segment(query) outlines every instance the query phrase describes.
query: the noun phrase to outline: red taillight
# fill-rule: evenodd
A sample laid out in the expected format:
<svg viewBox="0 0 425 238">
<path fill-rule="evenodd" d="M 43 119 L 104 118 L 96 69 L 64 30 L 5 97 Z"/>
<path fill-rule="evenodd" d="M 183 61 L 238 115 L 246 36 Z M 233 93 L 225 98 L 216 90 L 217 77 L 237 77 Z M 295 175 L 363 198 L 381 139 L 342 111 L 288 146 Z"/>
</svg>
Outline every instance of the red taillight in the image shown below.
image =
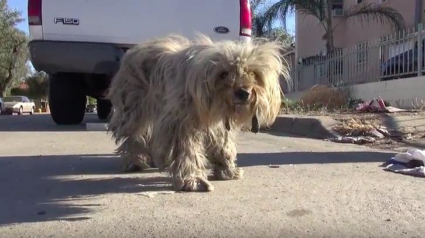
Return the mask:
<svg viewBox="0 0 425 238">
<path fill-rule="evenodd" d="M 41 25 L 42 23 L 42 0 L 28 0 L 28 17 L 29 25 Z"/>
<path fill-rule="evenodd" d="M 251 36 L 252 29 L 251 24 L 251 11 L 250 7 L 249 0 L 240 0 L 240 35 L 243 36 Z"/>
</svg>

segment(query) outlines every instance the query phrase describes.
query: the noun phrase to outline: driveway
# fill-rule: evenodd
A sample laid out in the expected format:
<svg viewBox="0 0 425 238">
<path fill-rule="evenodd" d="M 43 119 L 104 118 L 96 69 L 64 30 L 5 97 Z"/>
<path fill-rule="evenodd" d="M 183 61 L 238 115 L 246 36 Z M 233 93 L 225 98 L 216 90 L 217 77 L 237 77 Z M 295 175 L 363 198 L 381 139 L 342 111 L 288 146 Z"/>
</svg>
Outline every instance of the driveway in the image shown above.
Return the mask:
<svg viewBox="0 0 425 238">
<path fill-rule="evenodd" d="M 257 134 L 245 133 L 240 136 L 238 163 L 245 171 L 245 179 L 237 181 L 211 181 L 216 189 L 210 193 L 172 193 L 169 177 L 153 169 L 142 173 L 125 174 L 120 172 L 120 160 L 114 154 L 115 145 L 107 133 L 86 131 L 84 126 L 60 127 L 54 125 L 49 115 L 28 116 L 0 116 L 0 237 L 265 237 L 425 237 L 425 179 L 384 172 L 379 165 L 393 155 L 393 153 L 352 145 L 339 144 L 285 135 Z M 85 121 L 97 121 L 95 114 L 87 114 Z"/>
</svg>

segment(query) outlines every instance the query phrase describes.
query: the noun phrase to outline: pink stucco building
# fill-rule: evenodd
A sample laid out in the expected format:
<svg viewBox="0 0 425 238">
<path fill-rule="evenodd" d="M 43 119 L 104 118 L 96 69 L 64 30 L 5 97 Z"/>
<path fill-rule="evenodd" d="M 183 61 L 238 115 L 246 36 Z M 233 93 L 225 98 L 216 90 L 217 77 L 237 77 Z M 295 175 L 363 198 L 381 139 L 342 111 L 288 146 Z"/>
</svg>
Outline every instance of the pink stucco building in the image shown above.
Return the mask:
<svg viewBox="0 0 425 238">
<path fill-rule="evenodd" d="M 345 10 L 358 4 L 378 3 L 389 6 L 397 10 L 403 15 L 407 29 L 412 29 L 420 23 L 425 23 L 425 17 L 424 9 L 425 5 L 425 0 L 334 0 L 333 20 L 333 24 L 338 24 L 341 20 L 341 15 L 343 15 Z M 322 38 L 324 31 L 320 22 L 314 17 L 303 14 L 297 11 L 295 15 L 296 53 L 295 57 L 298 59 L 318 54 L 326 51 L 325 41 Z M 334 33 L 334 45 L 338 48 L 346 48 L 362 44 L 364 42 L 378 39 L 383 36 L 392 33 L 390 26 L 383 26 L 378 23 L 364 24 L 363 26 L 355 17 L 340 24 L 336 29 Z"/>
</svg>

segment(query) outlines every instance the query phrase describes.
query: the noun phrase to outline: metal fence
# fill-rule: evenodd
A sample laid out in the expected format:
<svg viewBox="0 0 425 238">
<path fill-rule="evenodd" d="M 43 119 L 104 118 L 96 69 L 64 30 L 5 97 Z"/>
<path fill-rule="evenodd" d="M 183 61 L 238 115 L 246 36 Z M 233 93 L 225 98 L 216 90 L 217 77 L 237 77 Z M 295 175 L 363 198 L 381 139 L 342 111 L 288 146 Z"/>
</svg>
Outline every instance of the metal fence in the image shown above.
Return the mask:
<svg viewBox="0 0 425 238">
<path fill-rule="evenodd" d="M 290 71 L 291 77 L 290 83 L 286 87 L 286 92 L 296 92 L 306 90 L 317 84 L 329 85 L 334 87 L 389 80 L 407 77 L 413 77 L 422 75 L 424 71 L 424 38 L 425 32 L 421 23 L 418 27 L 389 35 L 370 41 L 360 43 L 352 47 L 342 49 L 338 48 L 331 54 L 321 54 L 305 58 L 293 65 Z"/>
</svg>

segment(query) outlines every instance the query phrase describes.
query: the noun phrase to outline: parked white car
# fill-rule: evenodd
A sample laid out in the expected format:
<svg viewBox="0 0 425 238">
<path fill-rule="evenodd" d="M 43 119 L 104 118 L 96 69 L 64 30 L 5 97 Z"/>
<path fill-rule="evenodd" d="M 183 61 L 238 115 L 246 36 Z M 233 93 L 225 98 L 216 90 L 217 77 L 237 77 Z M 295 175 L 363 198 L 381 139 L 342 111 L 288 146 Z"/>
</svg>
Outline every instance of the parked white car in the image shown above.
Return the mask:
<svg viewBox="0 0 425 238">
<path fill-rule="evenodd" d="M 251 41 L 251 14 L 249 0 L 145 0 L 129 1 L 107 0 L 28 0 L 28 15 L 30 38 L 29 46 L 31 61 L 36 70 L 46 72 L 49 76 L 50 81 L 49 90 L 49 102 L 51 115 L 56 124 L 80 124 L 84 118 L 86 103 L 86 96 L 97 98 L 97 114 L 100 119 L 106 119 L 111 112 L 111 103 L 104 99 L 104 95 L 110 84 L 111 79 L 118 69 L 121 59 L 126 51 L 138 43 L 157 37 L 164 36 L 171 33 L 178 33 L 189 38 L 198 33 L 202 33 L 215 40 Z"/>
<path fill-rule="evenodd" d="M 35 108 L 35 103 L 31 101 L 25 96 L 9 96 L 3 98 L 3 101 L 5 109 L 4 113 L 8 114 L 19 113 L 17 114 L 21 115 L 24 113 L 29 113 L 30 115 L 34 114 Z"/>
</svg>

